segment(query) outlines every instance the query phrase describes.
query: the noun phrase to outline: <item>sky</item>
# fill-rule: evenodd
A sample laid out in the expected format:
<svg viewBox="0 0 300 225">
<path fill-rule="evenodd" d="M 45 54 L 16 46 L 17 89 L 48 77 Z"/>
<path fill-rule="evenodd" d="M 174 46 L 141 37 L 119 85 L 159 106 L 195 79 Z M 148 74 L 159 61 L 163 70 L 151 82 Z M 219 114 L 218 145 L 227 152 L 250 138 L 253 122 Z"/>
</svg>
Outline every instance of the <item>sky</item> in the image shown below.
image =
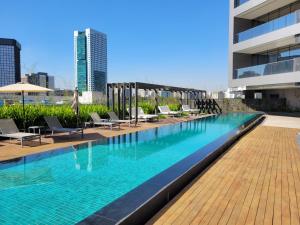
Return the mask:
<svg viewBox="0 0 300 225">
<path fill-rule="evenodd" d="M 0 0 L 1 9 L 0 18 L 0 38 L 14 38 L 22 44 L 21 57 L 21 69 L 22 75 L 29 72 L 46 72 L 55 76 L 57 88 L 74 88 L 73 30 L 83 30 L 89 27 L 107 34 L 108 42 L 108 82 L 124 82 L 135 81 L 211 90 L 227 89 L 228 45 L 228 21 L 229 1 L 179 0 L 28 0 L 24 1 L 14 0 L 7 1 Z"/>
</svg>

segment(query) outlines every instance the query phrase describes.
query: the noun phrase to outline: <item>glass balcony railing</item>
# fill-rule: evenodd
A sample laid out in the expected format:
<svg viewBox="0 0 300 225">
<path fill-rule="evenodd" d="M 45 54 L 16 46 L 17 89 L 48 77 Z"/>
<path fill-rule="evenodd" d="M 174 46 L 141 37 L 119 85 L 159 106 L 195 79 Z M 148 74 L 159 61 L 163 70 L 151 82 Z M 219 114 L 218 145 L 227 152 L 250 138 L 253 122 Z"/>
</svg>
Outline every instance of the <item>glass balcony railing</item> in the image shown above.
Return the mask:
<svg viewBox="0 0 300 225">
<path fill-rule="evenodd" d="M 234 5 L 235 8 L 245 3 L 246 2 L 250 1 L 248 0 L 235 0 Z"/>
<path fill-rule="evenodd" d="M 265 64 L 249 67 L 237 69 L 235 71 L 234 78 L 236 79 L 254 77 L 270 75 L 293 72 L 300 71 L 300 57 L 292 59 L 281 61 L 273 63 Z"/>
<path fill-rule="evenodd" d="M 297 11 L 270 21 L 252 28 L 242 32 L 235 35 L 235 43 L 241 42 L 258 36 L 289 26 L 300 22 L 300 10 L 297 10 Z"/>
</svg>

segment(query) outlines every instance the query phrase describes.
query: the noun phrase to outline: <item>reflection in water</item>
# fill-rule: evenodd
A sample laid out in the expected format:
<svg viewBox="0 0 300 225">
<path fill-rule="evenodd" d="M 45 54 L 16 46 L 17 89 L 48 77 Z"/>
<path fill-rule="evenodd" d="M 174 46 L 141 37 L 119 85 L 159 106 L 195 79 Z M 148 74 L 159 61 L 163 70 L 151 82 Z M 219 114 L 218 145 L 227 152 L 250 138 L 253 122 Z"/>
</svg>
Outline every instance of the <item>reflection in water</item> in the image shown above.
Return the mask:
<svg viewBox="0 0 300 225">
<path fill-rule="evenodd" d="M 109 160 L 108 157 L 118 157 L 135 160 L 141 159 L 157 152 L 162 151 L 166 148 L 193 137 L 197 135 L 205 133 L 208 125 L 212 127 L 212 124 L 223 125 L 230 124 L 231 127 L 233 123 L 239 124 L 244 115 L 238 113 L 233 117 L 229 117 L 218 115 L 201 119 L 177 124 L 170 126 L 166 126 L 145 131 L 138 132 L 121 135 L 118 136 L 100 140 L 95 142 L 91 142 L 74 147 L 74 154 L 75 168 L 78 170 L 83 170 L 90 171 L 98 169 L 107 164 Z M 93 157 L 93 151 L 103 151 L 107 153 L 109 150 L 109 154 L 98 154 Z M 93 161 L 97 161 L 97 165 L 93 165 Z M 80 151 L 84 149 L 88 151 Z"/>
<path fill-rule="evenodd" d="M 88 146 L 84 145 L 87 150 L 86 154 L 83 154 L 86 152 L 80 152 L 78 146 L 73 146 L 74 152 L 73 152 L 75 163 L 75 168 L 78 170 L 85 170 L 89 172 L 92 172 L 93 168 L 93 147 L 92 142 L 87 143 L 87 145 Z M 87 161 L 86 159 L 87 157 Z"/>
<path fill-rule="evenodd" d="M 81 145 L 74 147 L 74 153 L 75 168 L 78 170 L 83 170 L 90 171 L 101 168 L 103 166 L 109 161 L 108 157 L 118 157 L 135 160 L 138 160 L 165 149 L 182 141 L 188 139 L 205 132 L 209 118 L 201 120 L 203 122 L 195 121 L 181 123 L 171 126 L 162 127 L 140 132 L 131 133 L 109 138 L 102 140 Z M 93 150 L 106 152 L 103 154 L 96 154 L 93 160 Z M 93 161 L 97 161 L 97 165 L 93 165 Z M 108 150 L 109 154 L 105 154 Z M 88 150 L 86 151 L 80 151 L 82 150 Z"/>
</svg>

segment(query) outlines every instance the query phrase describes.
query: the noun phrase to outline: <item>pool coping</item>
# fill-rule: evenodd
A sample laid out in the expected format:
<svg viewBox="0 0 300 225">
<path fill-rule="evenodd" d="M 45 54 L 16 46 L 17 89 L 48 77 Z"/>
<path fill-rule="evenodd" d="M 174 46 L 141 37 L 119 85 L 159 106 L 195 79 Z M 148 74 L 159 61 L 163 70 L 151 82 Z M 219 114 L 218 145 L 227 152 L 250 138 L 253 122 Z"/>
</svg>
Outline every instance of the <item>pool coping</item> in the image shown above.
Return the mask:
<svg viewBox="0 0 300 225">
<path fill-rule="evenodd" d="M 146 223 L 150 219 L 160 210 L 185 187 L 202 172 L 240 138 L 263 121 L 265 117 L 265 113 L 258 113 L 255 117 L 246 122 L 238 128 L 231 131 L 205 146 L 147 181 L 132 190 L 96 212 L 76 224 L 83 225 L 95 224 L 104 225 L 120 224 L 125 225 L 138 225 Z"/>
</svg>

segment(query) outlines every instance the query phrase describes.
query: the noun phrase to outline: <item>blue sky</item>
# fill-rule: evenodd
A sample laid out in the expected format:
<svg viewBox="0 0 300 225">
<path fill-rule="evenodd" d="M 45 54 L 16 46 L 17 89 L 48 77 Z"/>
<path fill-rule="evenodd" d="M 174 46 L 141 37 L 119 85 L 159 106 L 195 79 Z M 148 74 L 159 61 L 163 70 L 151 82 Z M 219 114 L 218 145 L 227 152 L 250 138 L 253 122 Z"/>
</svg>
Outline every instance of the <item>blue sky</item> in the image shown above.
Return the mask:
<svg viewBox="0 0 300 225">
<path fill-rule="evenodd" d="M 43 71 L 56 76 L 56 86 L 72 88 L 74 83 L 73 54 L 73 31 L 89 27 L 108 34 L 108 82 L 136 81 L 157 83 L 197 88 L 214 89 L 227 89 L 228 13 L 228 0 L 214 1 L 190 0 L 89 0 L 30 0 L 22 1 L 12 0 L 10 1 L 1 1 L 0 26 L 0 37 L 13 38 L 17 39 L 22 45 L 21 57 L 22 73 Z"/>
</svg>

